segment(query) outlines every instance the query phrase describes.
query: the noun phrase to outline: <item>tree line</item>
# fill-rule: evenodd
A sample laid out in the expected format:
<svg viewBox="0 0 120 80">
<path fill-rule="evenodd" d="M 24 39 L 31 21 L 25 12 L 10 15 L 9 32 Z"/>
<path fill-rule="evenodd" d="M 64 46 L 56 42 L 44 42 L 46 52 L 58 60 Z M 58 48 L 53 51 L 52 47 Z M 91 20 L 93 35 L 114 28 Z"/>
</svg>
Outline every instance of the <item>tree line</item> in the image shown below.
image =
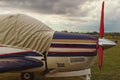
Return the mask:
<svg viewBox="0 0 120 80">
<path fill-rule="evenodd" d="M 110 39 L 119 39 L 120 41 L 120 32 L 105 32 L 104 37 Z M 95 31 L 91 32 L 69 32 L 69 33 L 82 34 L 87 34 L 97 36 L 99 36 L 99 33 Z M 68 31 L 67 30 L 65 30 L 61 32 L 65 32 L 68 33 Z"/>
</svg>

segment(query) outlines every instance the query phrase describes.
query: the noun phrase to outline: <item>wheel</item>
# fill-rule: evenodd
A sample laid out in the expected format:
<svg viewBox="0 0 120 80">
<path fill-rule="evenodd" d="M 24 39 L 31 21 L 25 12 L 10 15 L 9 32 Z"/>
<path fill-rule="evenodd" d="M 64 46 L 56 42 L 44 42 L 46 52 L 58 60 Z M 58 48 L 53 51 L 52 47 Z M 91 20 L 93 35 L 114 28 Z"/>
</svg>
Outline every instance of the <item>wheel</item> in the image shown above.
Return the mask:
<svg viewBox="0 0 120 80">
<path fill-rule="evenodd" d="M 21 73 L 21 80 L 34 80 L 34 73 L 32 72 L 25 72 Z"/>
</svg>

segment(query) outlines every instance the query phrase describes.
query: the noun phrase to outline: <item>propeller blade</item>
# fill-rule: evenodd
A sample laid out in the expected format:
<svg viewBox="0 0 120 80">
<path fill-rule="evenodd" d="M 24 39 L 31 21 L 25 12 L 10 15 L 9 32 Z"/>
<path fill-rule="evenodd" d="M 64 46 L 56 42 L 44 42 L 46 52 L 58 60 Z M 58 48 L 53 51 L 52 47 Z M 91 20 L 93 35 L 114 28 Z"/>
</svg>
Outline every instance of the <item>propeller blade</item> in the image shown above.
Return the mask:
<svg viewBox="0 0 120 80">
<path fill-rule="evenodd" d="M 102 39 L 104 35 L 104 2 L 103 0 L 101 13 L 100 28 L 100 31 L 99 38 Z M 103 68 L 102 67 L 103 61 L 103 49 L 102 45 L 99 45 L 98 49 L 99 59 L 99 69 Z"/>
<path fill-rule="evenodd" d="M 102 38 L 104 34 L 104 2 L 103 0 L 102 7 L 101 14 L 100 27 L 100 33 L 99 37 Z"/>
<path fill-rule="evenodd" d="M 100 45 L 98 50 L 99 52 L 99 69 L 101 70 L 103 62 L 103 47 L 101 46 Z"/>
</svg>

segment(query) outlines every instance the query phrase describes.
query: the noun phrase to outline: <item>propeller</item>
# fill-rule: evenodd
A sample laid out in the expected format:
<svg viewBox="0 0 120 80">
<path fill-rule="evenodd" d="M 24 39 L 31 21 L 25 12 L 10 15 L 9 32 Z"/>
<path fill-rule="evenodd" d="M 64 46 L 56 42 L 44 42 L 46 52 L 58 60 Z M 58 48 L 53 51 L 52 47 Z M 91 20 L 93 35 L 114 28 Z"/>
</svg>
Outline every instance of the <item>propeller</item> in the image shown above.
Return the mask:
<svg viewBox="0 0 120 80">
<path fill-rule="evenodd" d="M 104 35 L 104 2 L 103 0 L 101 13 L 100 28 L 100 31 L 99 38 L 102 39 Z M 103 68 L 102 67 L 103 61 L 103 50 L 104 50 L 102 46 L 103 45 L 99 45 L 98 47 L 99 59 L 99 69 Z"/>
<path fill-rule="evenodd" d="M 98 49 L 99 57 L 99 69 L 101 70 L 103 62 L 103 47 L 101 46 L 100 45 Z"/>
<path fill-rule="evenodd" d="M 103 0 L 102 7 L 101 14 L 100 27 L 100 33 L 99 37 L 102 38 L 103 38 L 104 34 L 104 2 Z"/>
</svg>

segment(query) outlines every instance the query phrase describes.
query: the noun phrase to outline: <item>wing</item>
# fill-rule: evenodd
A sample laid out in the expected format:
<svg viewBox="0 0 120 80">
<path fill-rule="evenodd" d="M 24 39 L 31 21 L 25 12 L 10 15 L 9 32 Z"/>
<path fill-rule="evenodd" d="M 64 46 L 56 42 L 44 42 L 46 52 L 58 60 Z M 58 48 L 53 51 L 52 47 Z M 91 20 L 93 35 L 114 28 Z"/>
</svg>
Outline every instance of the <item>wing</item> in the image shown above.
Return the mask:
<svg viewBox="0 0 120 80">
<path fill-rule="evenodd" d="M 20 71 L 33 68 L 38 67 L 42 67 L 43 66 L 43 62 L 39 59 L 33 58 L 31 58 L 34 57 L 38 56 L 36 57 L 41 56 L 39 54 L 35 52 L 22 50 L 13 48 L 4 47 L 0 47 L 0 72 L 4 72 L 15 71 Z M 27 57 L 28 56 L 33 56 L 31 57 Z"/>
<path fill-rule="evenodd" d="M 4 58 L 0 59 L 0 72 L 4 72 L 13 71 L 21 71 L 27 69 L 29 69 L 37 67 L 42 67 L 43 66 L 43 62 L 39 60 L 32 58 L 24 58 L 20 57 L 22 58 L 18 57 L 16 58 Z"/>
</svg>

